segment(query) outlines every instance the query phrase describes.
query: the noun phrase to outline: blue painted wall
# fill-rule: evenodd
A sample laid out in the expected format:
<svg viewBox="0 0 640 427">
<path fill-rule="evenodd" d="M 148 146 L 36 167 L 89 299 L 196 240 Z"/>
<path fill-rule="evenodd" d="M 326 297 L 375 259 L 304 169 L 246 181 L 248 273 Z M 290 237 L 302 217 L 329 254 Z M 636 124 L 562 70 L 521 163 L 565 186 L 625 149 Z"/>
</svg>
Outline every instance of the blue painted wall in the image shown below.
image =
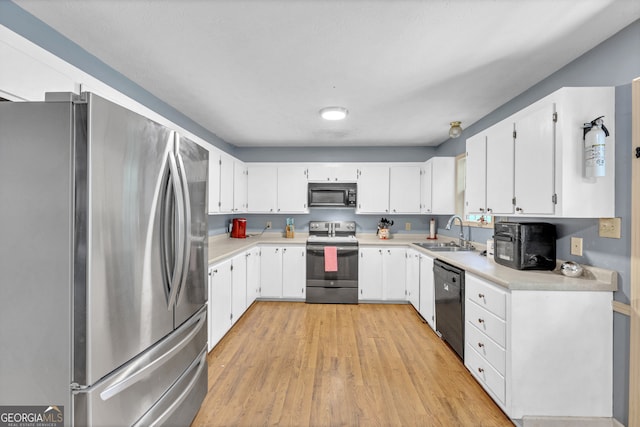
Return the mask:
<svg viewBox="0 0 640 427">
<path fill-rule="evenodd" d="M 289 149 L 285 148 L 247 149 L 233 147 L 105 64 L 8 0 L 0 0 L 0 23 L 79 68 L 87 72 L 179 125 L 244 161 L 324 161 L 328 162 L 349 161 L 366 161 L 385 162 L 426 160 L 434 155 L 451 156 L 464 152 L 465 139 L 499 121 L 563 86 L 616 86 L 616 216 L 622 217 L 622 239 L 606 239 L 597 237 L 597 220 L 551 220 L 558 228 L 558 257 L 612 269 L 618 271 L 620 289 L 615 295 L 616 300 L 629 302 L 630 216 L 631 122 L 630 81 L 640 75 L 640 21 L 636 21 L 628 27 L 480 120 L 466 127 L 461 138 L 445 142 L 435 149 L 427 147 L 381 148 L 329 148 Z M 614 320 L 614 416 L 625 425 L 628 420 L 628 380 L 629 318 L 616 314 Z M 361 231 L 373 232 L 379 219 L 378 215 L 356 215 L 350 211 L 314 211 L 310 214 L 295 216 L 296 223 L 303 226 L 311 219 L 355 219 Z M 274 229 L 284 226 L 284 216 L 247 215 L 250 232 L 259 232 L 267 220 L 273 221 Z M 429 216 L 392 217 L 397 223 L 393 231 L 400 232 L 405 222 L 412 222 L 413 232 L 426 232 Z M 209 234 L 223 233 L 231 215 L 209 216 Z M 584 256 L 579 258 L 569 255 L 569 236 L 578 236 L 584 238 Z M 483 242 L 492 235 L 489 230 L 471 229 L 471 240 Z M 456 235 L 456 231 L 446 232 L 442 227 L 447 217 L 437 217 L 440 234 Z"/>
</svg>

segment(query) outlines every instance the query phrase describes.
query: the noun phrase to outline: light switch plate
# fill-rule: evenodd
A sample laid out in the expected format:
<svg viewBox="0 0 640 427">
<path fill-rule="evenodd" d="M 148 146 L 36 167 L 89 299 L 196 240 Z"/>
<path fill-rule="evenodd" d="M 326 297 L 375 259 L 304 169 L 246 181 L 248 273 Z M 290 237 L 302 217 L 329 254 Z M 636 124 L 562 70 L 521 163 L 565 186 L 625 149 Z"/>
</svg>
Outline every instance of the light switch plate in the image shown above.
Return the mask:
<svg viewBox="0 0 640 427">
<path fill-rule="evenodd" d="M 599 218 L 599 236 L 601 237 L 621 239 L 621 218 L 617 217 L 615 218 Z"/>
<path fill-rule="evenodd" d="M 582 256 L 583 239 L 578 237 L 571 237 L 571 254 L 577 256 Z"/>
</svg>

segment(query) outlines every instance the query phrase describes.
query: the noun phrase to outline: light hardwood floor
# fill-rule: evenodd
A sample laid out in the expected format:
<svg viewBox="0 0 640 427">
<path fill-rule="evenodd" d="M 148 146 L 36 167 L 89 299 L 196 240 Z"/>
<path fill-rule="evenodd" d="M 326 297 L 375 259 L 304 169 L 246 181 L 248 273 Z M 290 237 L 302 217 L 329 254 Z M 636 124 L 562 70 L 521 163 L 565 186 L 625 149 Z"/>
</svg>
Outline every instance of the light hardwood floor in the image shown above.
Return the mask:
<svg viewBox="0 0 640 427">
<path fill-rule="evenodd" d="M 208 356 L 209 368 L 209 392 L 191 427 L 216 426 L 505 426 L 513 425 L 475 381 L 454 353 L 422 320 L 410 305 L 363 304 L 355 305 L 324 305 L 284 302 L 256 302 Z"/>
</svg>

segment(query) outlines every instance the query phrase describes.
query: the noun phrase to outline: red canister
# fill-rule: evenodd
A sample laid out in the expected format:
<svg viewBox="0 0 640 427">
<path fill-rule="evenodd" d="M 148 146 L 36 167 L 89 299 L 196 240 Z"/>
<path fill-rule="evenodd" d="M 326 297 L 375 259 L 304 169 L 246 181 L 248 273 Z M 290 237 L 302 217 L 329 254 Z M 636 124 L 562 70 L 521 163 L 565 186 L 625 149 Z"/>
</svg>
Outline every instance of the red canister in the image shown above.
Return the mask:
<svg viewBox="0 0 640 427">
<path fill-rule="evenodd" d="M 246 238 L 246 218 L 234 218 L 232 224 L 231 238 Z"/>
</svg>

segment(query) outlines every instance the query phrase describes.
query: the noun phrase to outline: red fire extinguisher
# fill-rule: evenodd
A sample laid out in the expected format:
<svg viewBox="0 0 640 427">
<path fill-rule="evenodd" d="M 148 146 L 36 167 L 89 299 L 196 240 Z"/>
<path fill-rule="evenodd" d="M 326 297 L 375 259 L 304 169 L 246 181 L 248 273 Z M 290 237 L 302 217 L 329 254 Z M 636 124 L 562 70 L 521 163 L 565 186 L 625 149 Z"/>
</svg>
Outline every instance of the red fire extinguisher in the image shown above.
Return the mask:
<svg viewBox="0 0 640 427">
<path fill-rule="evenodd" d="M 600 116 L 589 123 L 585 123 L 583 127 L 584 153 L 584 167 L 585 177 L 589 178 L 605 176 L 606 169 L 605 154 L 605 139 L 609 134 L 609 130 L 604 126 L 602 118 L 605 116 Z"/>
</svg>

